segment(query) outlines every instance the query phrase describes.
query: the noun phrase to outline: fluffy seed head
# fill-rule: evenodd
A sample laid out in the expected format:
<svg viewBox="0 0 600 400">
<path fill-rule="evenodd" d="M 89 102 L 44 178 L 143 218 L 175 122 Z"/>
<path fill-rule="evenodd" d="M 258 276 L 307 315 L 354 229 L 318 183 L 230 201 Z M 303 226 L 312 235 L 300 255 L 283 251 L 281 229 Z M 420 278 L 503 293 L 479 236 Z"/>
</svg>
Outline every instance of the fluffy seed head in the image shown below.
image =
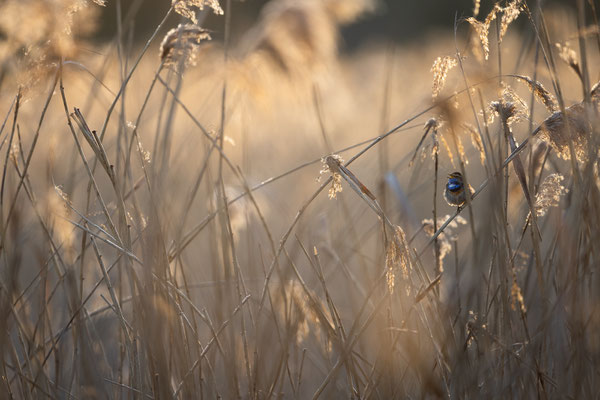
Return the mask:
<svg viewBox="0 0 600 400">
<path fill-rule="evenodd" d="M 335 199 L 338 193 L 342 191 L 342 178 L 336 165 L 339 163 L 344 163 L 342 157 L 336 154 L 333 154 L 322 159 L 322 168 L 320 171 L 320 175 L 327 174 L 331 174 L 332 178 L 332 184 L 328 192 L 329 199 Z"/>
<path fill-rule="evenodd" d="M 515 77 L 526 84 L 537 100 L 541 102 L 548 110 L 548 111 L 553 112 L 557 111 L 559 107 L 555 98 L 541 83 L 537 81 L 533 81 L 530 77 L 524 76 L 515 75 Z"/>
<path fill-rule="evenodd" d="M 500 28 L 499 39 L 501 42 L 506 33 L 509 25 L 515 20 L 517 19 L 521 12 L 522 0 L 514 0 L 506 7 L 502 9 L 502 14 Z"/>
<path fill-rule="evenodd" d="M 555 173 L 546 177 L 540 186 L 534 206 L 537 216 L 544 216 L 547 212 L 549 208 L 558 206 L 561 197 L 569 191 L 561 184 L 564 178 L 561 174 Z"/>
<path fill-rule="evenodd" d="M 439 94 L 444 87 L 448 72 L 454 67 L 458 64 L 455 57 L 445 56 L 447 57 L 437 57 L 432 66 L 431 71 L 434 75 L 433 82 L 432 93 L 432 97 L 435 99 Z"/>
<path fill-rule="evenodd" d="M 395 286 L 395 277 L 397 271 L 401 271 L 404 280 L 408 280 L 408 276 L 409 272 L 412 268 L 412 264 L 410 258 L 409 249 L 405 234 L 400 226 L 396 226 L 393 238 L 389 243 L 386 250 L 386 278 L 388 289 L 392 294 Z M 407 285 L 407 291 L 409 291 L 409 287 Z"/>
<path fill-rule="evenodd" d="M 452 243 L 458 239 L 458 237 L 455 231 L 458 229 L 459 225 L 466 225 L 467 221 L 461 216 L 457 216 L 437 238 L 439 249 L 438 257 L 443 270 L 443 259 L 449 254 L 452 249 Z M 422 220 L 423 230 L 427 236 L 432 237 L 435 233 L 437 228 L 443 225 L 450 217 L 450 215 L 445 215 L 447 216 L 437 218 L 436 225 L 433 224 L 433 219 L 426 219 Z M 449 174 L 449 176 L 458 177 L 462 178 L 462 175 L 458 172 Z"/>
<path fill-rule="evenodd" d="M 219 0 L 172 0 L 172 4 L 174 8 L 174 11 L 186 18 L 190 19 L 194 24 L 198 24 L 198 22 L 194 8 L 201 10 L 203 10 L 205 6 L 207 6 L 212 9 L 215 14 L 219 15 L 223 15 L 223 11 L 218 1 Z"/>
<path fill-rule="evenodd" d="M 587 159 L 588 147 L 587 149 L 588 136 L 592 130 L 592 124 L 588 117 L 584 103 L 578 103 L 565 109 L 565 114 L 559 111 L 556 112 L 549 117 L 534 131 L 534 135 L 539 133 L 542 140 L 550 144 L 557 153 L 558 156 L 566 160 L 571 158 L 569 144 L 572 143 L 578 161 L 585 162 Z M 600 102 L 595 101 L 594 104 L 600 112 Z"/>
<path fill-rule="evenodd" d="M 177 28 L 171 29 L 165 36 L 160 46 L 160 58 L 165 66 L 180 68 L 191 65 L 195 65 L 198 48 L 202 41 L 211 39 L 210 35 L 208 31 L 196 25 L 190 24 L 180 24 Z"/>
<path fill-rule="evenodd" d="M 558 54 L 561 60 L 565 62 L 580 78 L 581 76 L 581 69 L 577 58 L 577 54 L 570 46 L 569 42 L 565 42 L 564 44 L 556 43 L 555 45 L 558 50 Z"/>
</svg>

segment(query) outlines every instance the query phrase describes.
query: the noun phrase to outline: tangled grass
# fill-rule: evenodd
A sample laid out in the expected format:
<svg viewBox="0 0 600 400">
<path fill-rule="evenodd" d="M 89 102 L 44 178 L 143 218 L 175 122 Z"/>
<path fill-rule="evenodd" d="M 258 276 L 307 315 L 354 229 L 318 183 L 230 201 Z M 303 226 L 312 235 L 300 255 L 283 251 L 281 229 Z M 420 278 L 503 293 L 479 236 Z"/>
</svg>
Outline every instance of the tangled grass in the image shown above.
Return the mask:
<svg viewBox="0 0 600 400">
<path fill-rule="evenodd" d="M 1 38 L 0 149 L 3 164 L 0 193 L 0 318 L 1 392 L 8 398 L 555 398 L 595 398 L 600 396 L 600 261 L 599 92 L 600 39 L 595 2 L 578 1 L 572 9 L 541 8 L 541 2 L 510 1 L 494 4 L 474 2 L 474 16 L 459 20 L 450 41 L 438 34 L 414 46 L 371 46 L 351 54 L 338 54 L 339 29 L 375 6 L 368 0 L 273 0 L 242 43 L 230 43 L 228 15 L 236 2 L 173 0 L 162 22 L 140 48 L 127 39 L 135 18 L 122 18 L 115 39 L 89 55 L 84 40 L 103 1 L 7 1 L 0 5 Z M 457 170 L 474 193 L 458 210 L 443 203 L 446 175 Z M 200 22 L 207 12 L 224 15 L 225 42 L 212 41 Z M 180 12 L 181 25 L 168 27 L 169 15 Z M 37 23 L 23 32 L 22 15 Z"/>
</svg>

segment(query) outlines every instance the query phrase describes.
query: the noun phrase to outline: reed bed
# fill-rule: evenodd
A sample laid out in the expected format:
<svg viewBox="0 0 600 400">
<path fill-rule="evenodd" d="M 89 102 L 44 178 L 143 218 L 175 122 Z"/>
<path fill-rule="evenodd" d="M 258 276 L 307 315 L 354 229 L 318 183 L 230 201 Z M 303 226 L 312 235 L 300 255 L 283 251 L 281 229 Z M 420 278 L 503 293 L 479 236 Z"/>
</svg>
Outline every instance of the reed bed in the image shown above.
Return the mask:
<svg viewBox="0 0 600 400">
<path fill-rule="evenodd" d="M 231 40 L 231 11 L 239 4 L 231 0 L 173 0 L 163 20 L 147 38 L 133 37 L 136 13 L 151 2 L 134 1 L 124 13 L 118 0 L 117 31 L 110 43 L 94 44 L 85 38 L 95 29 L 102 1 L 6 1 L 0 5 L 0 134 L 0 312 L 1 398 L 140 398 L 377 398 L 598 398 L 600 394 L 600 179 L 599 175 L 600 47 L 597 2 L 579 0 L 568 6 L 547 5 L 541 1 L 474 2 L 472 16 L 447 16 L 455 25 L 454 32 L 436 32 L 404 46 L 374 40 L 350 53 L 340 51 L 340 28 L 381 9 L 370 0 L 272 0 L 240 42 Z M 448 175 L 456 171 L 472 191 L 459 207 L 447 205 L 443 197 Z M 202 22 L 211 13 L 222 21 L 224 41 L 214 40 Z"/>
</svg>

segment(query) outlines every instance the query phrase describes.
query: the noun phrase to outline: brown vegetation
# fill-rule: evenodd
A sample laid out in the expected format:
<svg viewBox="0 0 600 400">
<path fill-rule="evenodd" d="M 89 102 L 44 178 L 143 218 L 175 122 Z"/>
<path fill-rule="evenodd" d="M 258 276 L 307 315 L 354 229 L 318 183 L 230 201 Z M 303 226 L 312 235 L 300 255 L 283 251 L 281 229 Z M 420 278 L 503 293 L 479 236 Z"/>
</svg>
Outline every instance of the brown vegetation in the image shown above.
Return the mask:
<svg viewBox="0 0 600 400">
<path fill-rule="evenodd" d="M 7 0 L 0 4 L 0 161 L 0 317 L 4 323 L 0 336 L 0 392 L 7 398 L 534 398 L 597 398 L 600 394 L 600 245 L 599 108 L 600 37 L 596 22 L 596 2 L 579 1 L 574 9 L 548 9 L 520 0 L 491 3 L 474 1 L 474 16 L 456 22 L 456 35 L 437 33 L 417 44 L 391 46 L 374 41 L 350 54 L 338 54 L 340 28 L 377 6 L 369 0 L 272 0 L 242 43 L 210 41 L 200 13 L 224 14 L 223 31 L 230 31 L 228 15 L 236 1 L 174 0 L 164 20 L 139 48 L 127 39 L 134 19 L 121 20 L 114 41 L 91 50 L 84 40 L 96 23 L 98 0 Z M 442 200 L 447 177 L 453 171 L 473 193 L 458 209 Z M 168 16 L 178 13 L 182 24 L 167 27 Z"/>
</svg>

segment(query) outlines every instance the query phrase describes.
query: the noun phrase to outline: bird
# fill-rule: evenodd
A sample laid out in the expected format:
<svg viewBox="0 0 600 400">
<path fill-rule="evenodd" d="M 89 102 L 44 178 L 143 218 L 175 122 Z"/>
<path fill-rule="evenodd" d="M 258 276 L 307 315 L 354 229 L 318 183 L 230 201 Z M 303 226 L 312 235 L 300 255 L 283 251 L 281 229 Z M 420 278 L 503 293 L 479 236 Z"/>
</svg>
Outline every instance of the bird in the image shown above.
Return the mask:
<svg viewBox="0 0 600 400">
<path fill-rule="evenodd" d="M 462 174 L 459 172 L 453 172 L 448 175 L 448 180 L 445 187 L 444 196 L 447 202 L 451 206 L 455 206 L 460 207 L 465 204 L 466 198 L 466 193 Z M 473 192 L 473 189 L 469 184 L 469 191 L 472 196 Z"/>
</svg>

